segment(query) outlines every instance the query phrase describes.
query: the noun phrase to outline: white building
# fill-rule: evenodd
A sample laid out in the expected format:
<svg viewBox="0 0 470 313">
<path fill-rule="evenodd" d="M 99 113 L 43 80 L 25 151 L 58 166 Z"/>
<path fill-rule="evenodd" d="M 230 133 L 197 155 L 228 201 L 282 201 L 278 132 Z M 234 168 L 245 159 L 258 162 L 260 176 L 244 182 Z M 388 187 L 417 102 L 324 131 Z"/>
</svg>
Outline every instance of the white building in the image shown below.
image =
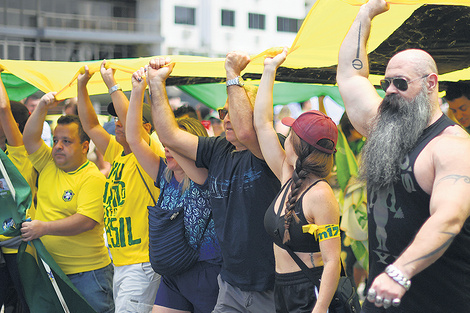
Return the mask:
<svg viewBox="0 0 470 313">
<path fill-rule="evenodd" d="M 275 46 L 291 45 L 311 2 L 303 0 L 240 0 L 236 1 L 220 0 L 129 0 L 125 1 L 99 0 L 2 0 L 0 4 L 0 58 L 27 60 L 78 61 L 117 58 L 123 58 L 170 54 L 181 54 L 211 56 L 223 56 L 231 50 L 241 50 L 254 54 Z"/>
</svg>

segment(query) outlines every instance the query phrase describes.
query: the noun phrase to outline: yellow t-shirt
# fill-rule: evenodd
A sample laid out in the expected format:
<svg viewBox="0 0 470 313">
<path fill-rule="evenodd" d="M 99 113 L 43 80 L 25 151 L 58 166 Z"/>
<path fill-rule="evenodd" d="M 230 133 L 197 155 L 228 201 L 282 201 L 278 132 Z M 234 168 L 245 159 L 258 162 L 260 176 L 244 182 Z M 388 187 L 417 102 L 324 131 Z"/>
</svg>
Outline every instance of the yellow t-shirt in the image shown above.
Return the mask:
<svg viewBox="0 0 470 313">
<path fill-rule="evenodd" d="M 123 155 L 123 148 L 115 139 L 115 137 L 111 137 L 104 156 L 104 160 L 113 164 L 109 175 L 106 181 L 105 190 L 103 197 L 105 230 L 106 230 L 109 248 L 113 258 L 113 263 L 117 266 L 149 262 L 149 251 L 148 206 L 154 203 L 137 169 L 137 165 L 156 202 L 159 195 L 159 190 L 154 186 L 154 182 L 150 176 L 143 170 L 133 153 Z M 159 155 L 162 155 L 162 151 L 151 141 L 150 147 Z"/>
<path fill-rule="evenodd" d="M 43 221 L 52 221 L 62 219 L 77 213 L 88 217 L 99 223 L 93 229 L 74 236 L 54 236 L 50 235 L 42 236 L 41 239 L 50 254 L 66 275 L 99 269 L 108 265 L 111 261 L 104 243 L 103 232 L 103 216 L 102 197 L 104 189 L 105 178 L 95 165 L 87 160 L 83 165 L 73 172 L 65 172 L 56 167 L 51 154 L 51 148 L 44 143 L 37 151 L 29 156 L 30 161 L 39 173 L 37 204 L 35 219 Z"/>
<path fill-rule="evenodd" d="M 30 187 L 32 192 L 33 200 L 37 192 L 36 184 L 37 176 L 37 172 L 29 160 L 24 145 L 20 146 L 11 146 L 7 144 L 7 149 L 5 152 L 9 158 L 15 166 L 25 179 Z M 34 218 L 34 214 L 35 210 L 34 202 L 32 202 L 30 209 L 26 213 L 26 217 Z M 2 247 L 2 252 L 5 254 L 12 254 L 17 253 L 17 249 L 14 249 Z M 4 241 L 12 238 L 10 237 L 0 236 L 0 241 Z"/>
</svg>

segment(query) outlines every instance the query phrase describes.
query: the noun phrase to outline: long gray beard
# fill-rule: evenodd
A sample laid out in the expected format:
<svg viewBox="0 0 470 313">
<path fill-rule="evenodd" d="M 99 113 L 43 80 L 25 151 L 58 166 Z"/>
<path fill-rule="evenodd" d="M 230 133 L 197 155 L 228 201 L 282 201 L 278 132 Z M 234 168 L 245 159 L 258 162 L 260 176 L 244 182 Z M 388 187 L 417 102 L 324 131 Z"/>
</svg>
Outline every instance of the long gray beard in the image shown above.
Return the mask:
<svg viewBox="0 0 470 313">
<path fill-rule="evenodd" d="M 400 165 L 406 155 L 416 144 L 418 139 L 428 125 L 431 117 L 431 105 L 424 86 L 416 98 L 411 101 L 405 99 L 397 94 L 387 95 L 379 107 L 377 117 L 372 121 L 370 134 L 362 151 L 362 156 L 361 177 L 366 179 L 369 190 L 378 190 L 383 187 L 392 184 L 398 180 L 398 173 L 400 169 Z"/>
</svg>

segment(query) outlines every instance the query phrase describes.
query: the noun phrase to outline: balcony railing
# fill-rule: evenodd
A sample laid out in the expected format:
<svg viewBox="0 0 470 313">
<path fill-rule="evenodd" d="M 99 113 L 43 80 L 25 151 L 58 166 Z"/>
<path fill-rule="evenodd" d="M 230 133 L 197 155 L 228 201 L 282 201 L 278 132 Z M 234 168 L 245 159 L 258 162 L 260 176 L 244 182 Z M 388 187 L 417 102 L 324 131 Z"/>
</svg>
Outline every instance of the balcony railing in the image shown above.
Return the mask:
<svg viewBox="0 0 470 313">
<path fill-rule="evenodd" d="M 145 20 L 133 18 L 106 17 L 102 16 L 84 15 L 46 12 L 31 10 L 24 10 L 0 7 L 0 24 L 14 27 L 31 28 L 43 28 L 47 27 L 65 29 L 90 30 L 105 31 L 128 32 L 154 32 L 158 31 L 158 17 L 153 20 Z"/>
</svg>

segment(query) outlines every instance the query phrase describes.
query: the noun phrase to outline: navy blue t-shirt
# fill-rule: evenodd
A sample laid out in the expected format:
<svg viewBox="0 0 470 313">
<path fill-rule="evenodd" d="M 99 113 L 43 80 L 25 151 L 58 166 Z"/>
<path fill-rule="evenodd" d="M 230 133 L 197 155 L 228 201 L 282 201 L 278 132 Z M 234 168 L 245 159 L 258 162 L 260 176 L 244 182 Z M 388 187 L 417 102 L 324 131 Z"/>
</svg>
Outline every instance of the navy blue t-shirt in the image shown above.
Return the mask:
<svg viewBox="0 0 470 313">
<path fill-rule="evenodd" d="M 245 291 L 264 291 L 273 289 L 274 283 L 274 257 L 272 240 L 264 229 L 264 216 L 265 212 L 280 189 L 280 182 L 272 172 L 265 161 L 258 159 L 248 150 L 236 151 L 234 146 L 223 137 L 199 137 L 196 163 L 197 167 L 204 167 L 209 170 L 208 179 L 209 189 L 215 227 L 223 257 L 221 276 L 223 280 Z"/>
</svg>

